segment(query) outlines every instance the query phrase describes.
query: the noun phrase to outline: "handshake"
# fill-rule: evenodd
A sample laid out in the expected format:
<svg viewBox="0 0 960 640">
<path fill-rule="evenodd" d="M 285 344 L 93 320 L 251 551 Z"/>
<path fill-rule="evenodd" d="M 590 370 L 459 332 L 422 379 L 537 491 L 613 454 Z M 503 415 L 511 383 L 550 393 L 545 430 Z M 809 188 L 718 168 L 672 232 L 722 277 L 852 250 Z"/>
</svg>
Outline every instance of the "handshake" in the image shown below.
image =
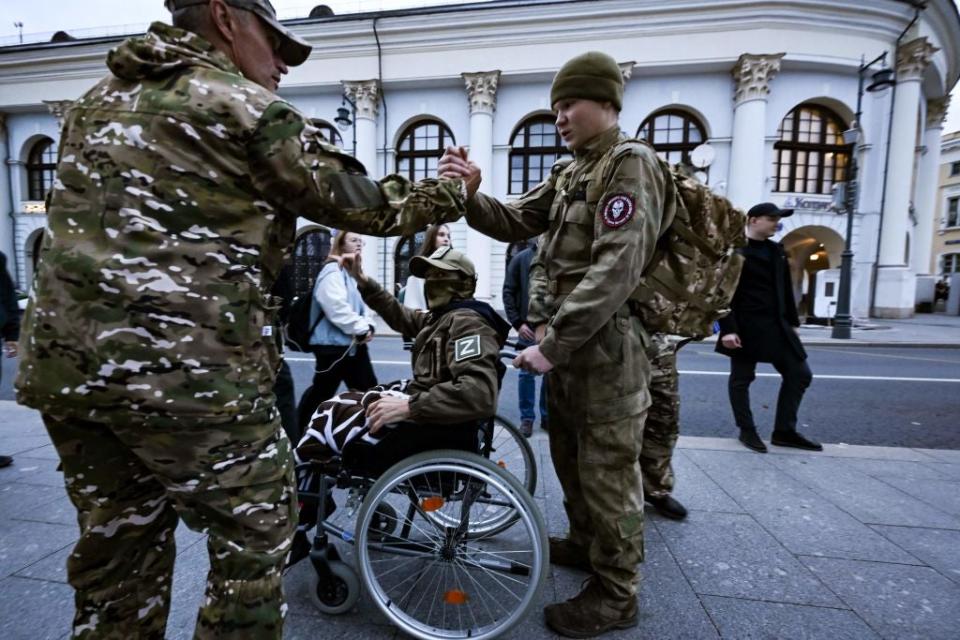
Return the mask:
<svg viewBox="0 0 960 640">
<path fill-rule="evenodd" d="M 464 182 L 468 201 L 476 192 L 482 180 L 480 167 L 468 159 L 467 152 L 464 147 L 448 147 L 440 160 L 437 169 L 439 178 L 457 180 L 461 178 Z"/>
</svg>

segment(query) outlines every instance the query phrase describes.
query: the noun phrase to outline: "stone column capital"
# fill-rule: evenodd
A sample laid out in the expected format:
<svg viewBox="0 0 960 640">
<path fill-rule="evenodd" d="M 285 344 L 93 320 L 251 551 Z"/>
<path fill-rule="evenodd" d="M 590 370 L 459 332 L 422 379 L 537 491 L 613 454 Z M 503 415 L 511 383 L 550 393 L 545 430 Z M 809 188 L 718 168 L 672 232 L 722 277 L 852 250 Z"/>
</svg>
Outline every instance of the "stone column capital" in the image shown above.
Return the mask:
<svg viewBox="0 0 960 640">
<path fill-rule="evenodd" d="M 356 107 L 356 118 L 363 118 L 376 121 L 378 119 L 380 99 L 380 87 L 376 79 L 361 81 L 343 81 L 344 95 L 354 103 Z"/>
<path fill-rule="evenodd" d="M 46 104 L 50 112 L 56 119 L 58 123 L 58 127 L 62 130 L 65 120 L 66 112 L 72 105 L 74 101 L 70 100 L 65 100 L 51 101 L 43 100 L 44 104 Z"/>
<path fill-rule="evenodd" d="M 732 73 L 736 86 L 735 91 L 735 101 L 736 105 L 755 99 L 765 100 L 770 91 L 770 83 L 779 71 L 784 53 L 776 54 L 745 54 L 741 55 L 734 67 Z"/>
<path fill-rule="evenodd" d="M 463 73 L 461 75 L 464 80 L 471 114 L 480 113 L 493 114 L 496 109 L 496 96 L 501 70 L 493 70 L 495 71 Z"/>
<path fill-rule="evenodd" d="M 896 74 L 898 82 L 922 79 L 923 74 L 931 62 L 933 54 L 940 50 L 931 44 L 926 37 L 920 37 L 905 43 L 901 45 L 897 53 Z"/>
<path fill-rule="evenodd" d="M 626 62 L 619 63 L 621 74 L 624 81 L 625 82 L 631 78 L 633 70 L 636 65 L 636 61 L 628 61 Z"/>
<path fill-rule="evenodd" d="M 926 124 L 926 129 L 942 129 L 945 121 L 951 98 L 949 94 L 940 98 L 935 98 L 927 101 Z"/>
</svg>

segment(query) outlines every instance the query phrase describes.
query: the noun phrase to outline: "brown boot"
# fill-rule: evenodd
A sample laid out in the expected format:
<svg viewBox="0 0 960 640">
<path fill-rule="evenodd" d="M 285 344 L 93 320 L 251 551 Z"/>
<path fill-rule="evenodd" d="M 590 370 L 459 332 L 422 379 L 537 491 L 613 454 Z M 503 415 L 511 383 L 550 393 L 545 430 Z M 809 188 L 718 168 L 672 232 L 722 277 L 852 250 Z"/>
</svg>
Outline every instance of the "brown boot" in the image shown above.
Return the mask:
<svg viewBox="0 0 960 640">
<path fill-rule="evenodd" d="M 549 555 L 551 564 L 554 564 L 586 572 L 592 572 L 592 567 L 589 558 L 589 553 L 587 548 L 578 544 L 574 543 L 568 538 L 560 538 L 551 536 L 549 539 Z"/>
<path fill-rule="evenodd" d="M 564 637 L 579 638 L 590 638 L 612 630 L 631 628 L 637 625 L 637 598 L 618 599 L 611 596 L 603 586 L 599 578 L 592 576 L 586 580 L 581 592 L 566 602 L 548 605 L 544 610 L 547 626 Z"/>
</svg>

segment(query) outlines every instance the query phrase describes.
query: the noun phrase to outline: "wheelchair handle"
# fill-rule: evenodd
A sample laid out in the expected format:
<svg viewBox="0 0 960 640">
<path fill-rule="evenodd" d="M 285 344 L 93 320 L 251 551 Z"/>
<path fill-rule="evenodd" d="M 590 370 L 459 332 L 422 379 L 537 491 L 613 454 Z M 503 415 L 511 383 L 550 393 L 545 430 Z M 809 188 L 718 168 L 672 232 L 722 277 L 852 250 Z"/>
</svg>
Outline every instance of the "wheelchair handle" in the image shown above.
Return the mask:
<svg viewBox="0 0 960 640">
<path fill-rule="evenodd" d="M 499 359 L 507 359 L 512 360 L 519 356 L 519 352 L 506 349 L 504 349 L 499 352 Z"/>
</svg>

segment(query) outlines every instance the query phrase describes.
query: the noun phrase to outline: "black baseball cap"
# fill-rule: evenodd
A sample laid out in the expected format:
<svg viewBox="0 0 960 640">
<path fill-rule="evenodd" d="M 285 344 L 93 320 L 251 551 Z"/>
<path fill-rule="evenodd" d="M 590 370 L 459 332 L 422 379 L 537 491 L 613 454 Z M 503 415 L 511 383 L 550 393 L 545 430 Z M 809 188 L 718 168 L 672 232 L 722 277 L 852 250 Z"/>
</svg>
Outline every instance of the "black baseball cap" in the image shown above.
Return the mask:
<svg viewBox="0 0 960 640">
<path fill-rule="evenodd" d="M 781 209 L 774 204 L 769 202 L 754 205 L 747 213 L 748 217 L 770 216 L 783 218 L 793 215 L 794 211 L 793 209 Z"/>
</svg>

